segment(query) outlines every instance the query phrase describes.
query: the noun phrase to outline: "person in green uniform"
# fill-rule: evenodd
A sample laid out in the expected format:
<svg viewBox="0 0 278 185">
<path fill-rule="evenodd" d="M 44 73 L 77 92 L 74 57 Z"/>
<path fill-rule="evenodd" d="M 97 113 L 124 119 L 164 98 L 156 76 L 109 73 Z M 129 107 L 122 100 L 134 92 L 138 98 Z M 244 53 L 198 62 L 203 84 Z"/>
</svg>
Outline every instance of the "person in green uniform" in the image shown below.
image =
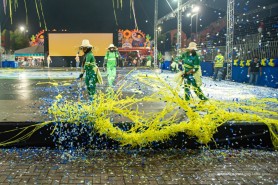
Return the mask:
<svg viewBox="0 0 278 185">
<path fill-rule="evenodd" d="M 223 70 L 224 60 L 224 56 L 222 55 L 220 50 L 218 50 L 218 53 L 216 57 L 215 58 L 214 71 L 213 80 L 215 81 L 218 76 L 219 81 L 221 81 L 222 77 Z"/>
<path fill-rule="evenodd" d="M 171 71 L 174 72 L 178 72 L 179 70 L 179 62 L 180 58 L 181 57 L 177 56 L 173 59 L 171 66 Z"/>
<path fill-rule="evenodd" d="M 152 58 L 153 59 L 151 55 L 149 55 L 146 57 L 147 61 L 146 66 L 149 67 L 151 67 L 152 62 Z"/>
<path fill-rule="evenodd" d="M 95 70 L 97 67 L 95 58 L 92 52 L 92 46 L 89 41 L 90 40 L 83 40 L 80 48 L 83 50 L 84 56 L 83 54 L 82 70 L 81 70 L 82 72 L 79 76 L 79 78 L 83 79 L 82 78 L 85 72 L 86 73 L 85 80 L 85 82 L 90 98 L 94 98 L 93 97 L 96 92 L 96 83 L 98 82 L 96 70 Z"/>
<path fill-rule="evenodd" d="M 183 53 L 182 54 L 180 58 L 182 60 L 183 70 L 184 74 L 183 75 L 184 80 L 185 96 L 185 100 L 190 100 L 190 87 L 193 86 L 193 89 L 196 95 L 202 100 L 208 100 L 208 99 L 203 93 L 200 87 L 201 84 L 200 83 L 196 83 L 196 77 L 194 77 L 194 73 L 198 74 L 199 73 L 200 74 L 198 70 L 202 70 L 200 68 L 200 56 L 196 53 L 197 49 L 197 44 L 194 42 L 190 42 L 188 48 L 185 49 L 187 50 Z"/>
<path fill-rule="evenodd" d="M 116 48 L 113 44 L 110 44 L 107 51 L 105 56 L 104 58 L 105 64 L 103 65 L 107 64 L 107 72 L 108 84 L 111 88 L 112 87 L 116 78 L 116 70 L 117 62 L 119 59 L 119 53 Z"/>
</svg>

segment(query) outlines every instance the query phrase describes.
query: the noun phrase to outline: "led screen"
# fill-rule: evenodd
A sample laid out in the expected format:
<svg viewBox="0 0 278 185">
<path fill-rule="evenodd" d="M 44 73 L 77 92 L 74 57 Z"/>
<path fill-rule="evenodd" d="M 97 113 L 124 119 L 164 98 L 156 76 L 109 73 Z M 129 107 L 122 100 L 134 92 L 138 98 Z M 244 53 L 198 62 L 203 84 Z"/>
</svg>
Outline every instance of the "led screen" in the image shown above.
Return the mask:
<svg viewBox="0 0 278 185">
<path fill-rule="evenodd" d="M 49 36 L 49 52 L 50 56 L 74 56 L 76 55 L 81 44 L 83 39 L 87 39 L 89 40 L 91 45 L 93 45 L 93 52 L 95 56 L 104 56 L 107 50 L 108 46 L 112 43 L 113 43 L 113 34 L 111 33 L 49 33 L 48 38 Z"/>
</svg>

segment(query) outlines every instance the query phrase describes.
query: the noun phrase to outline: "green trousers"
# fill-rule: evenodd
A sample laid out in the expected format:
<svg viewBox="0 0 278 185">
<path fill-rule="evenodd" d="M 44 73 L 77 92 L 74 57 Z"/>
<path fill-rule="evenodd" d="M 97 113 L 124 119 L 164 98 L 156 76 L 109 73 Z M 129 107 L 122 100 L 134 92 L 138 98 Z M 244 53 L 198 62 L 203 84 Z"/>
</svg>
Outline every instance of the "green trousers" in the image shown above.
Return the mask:
<svg viewBox="0 0 278 185">
<path fill-rule="evenodd" d="M 107 69 L 107 73 L 108 83 L 110 87 L 112 87 L 115 81 L 116 77 L 116 67 L 108 67 Z"/>
<path fill-rule="evenodd" d="M 207 96 L 206 98 L 205 96 L 200 88 L 196 84 L 196 82 L 192 74 L 188 75 L 187 75 L 184 80 L 184 84 L 185 96 L 185 100 L 189 100 L 190 98 L 190 87 L 193 86 L 193 89 L 196 95 L 202 100 L 208 100 Z"/>
<path fill-rule="evenodd" d="M 85 83 L 87 87 L 88 93 L 90 96 L 94 96 L 94 95 L 96 92 L 96 90 L 97 76 L 93 71 L 91 72 L 86 72 Z"/>
</svg>

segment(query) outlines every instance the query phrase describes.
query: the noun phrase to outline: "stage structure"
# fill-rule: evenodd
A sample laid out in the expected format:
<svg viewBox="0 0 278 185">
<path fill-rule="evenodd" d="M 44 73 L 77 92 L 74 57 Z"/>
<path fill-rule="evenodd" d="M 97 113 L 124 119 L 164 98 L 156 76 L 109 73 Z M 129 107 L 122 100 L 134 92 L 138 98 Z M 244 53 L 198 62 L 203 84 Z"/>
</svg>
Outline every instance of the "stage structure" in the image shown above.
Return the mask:
<svg viewBox="0 0 278 185">
<path fill-rule="evenodd" d="M 206 7 L 215 8 L 207 4 L 205 4 L 200 1 L 197 2 L 196 0 L 190 0 L 180 5 L 181 1 L 182 0 L 178 0 L 178 8 L 157 20 L 157 22 L 155 18 L 154 24 L 155 22 L 155 27 L 154 25 L 155 31 L 154 30 L 155 34 L 158 26 L 159 25 L 163 24 L 163 22 L 170 20 L 177 17 L 178 22 L 177 27 L 177 43 L 178 47 L 181 46 L 181 38 L 178 37 L 181 36 L 182 30 L 182 12 L 183 12 L 187 9 L 191 8 L 196 4 L 205 6 Z M 226 59 L 228 60 L 227 75 L 227 79 L 231 79 L 232 73 L 232 60 L 233 44 L 234 24 L 234 8 L 235 0 L 227 0 L 227 38 L 226 43 L 227 41 L 226 50 Z M 156 3 L 155 9 L 157 9 L 158 5 Z M 154 43 L 158 42 L 156 37 Z"/>
<path fill-rule="evenodd" d="M 44 46 L 44 38 L 45 30 L 40 31 L 38 34 L 35 35 L 31 35 L 33 36 L 29 39 L 31 40 L 29 43 L 30 47 L 36 46 L 41 45 L 39 46 Z"/>
<path fill-rule="evenodd" d="M 232 75 L 232 64 L 233 58 L 232 60 L 233 52 L 233 46 L 234 28 L 234 6 L 235 0 L 227 0 L 227 26 L 226 43 L 226 56 L 225 56 L 227 63 L 227 72 L 226 79 L 231 79 Z"/>
<path fill-rule="evenodd" d="M 177 43 L 179 49 L 181 47 L 181 43 L 182 27 L 182 12 L 190 8 L 195 4 L 196 4 L 196 1 L 192 0 L 190 0 L 183 4 L 181 4 L 181 0 L 178 0 L 178 8 L 174 10 L 166 15 L 162 17 L 155 22 L 155 26 L 157 27 L 159 25 L 163 24 L 163 22 L 170 20 L 177 17 L 178 22 L 177 27 Z"/>
<path fill-rule="evenodd" d="M 49 55 L 52 56 L 59 56 L 57 57 L 66 56 L 75 56 L 78 51 L 80 46 L 83 39 L 88 39 L 93 46 L 94 55 L 97 56 L 105 56 L 106 51 L 109 44 L 113 43 L 113 33 L 50 33 L 48 34 L 49 48 Z M 81 55 L 83 55 L 82 52 Z"/>
<path fill-rule="evenodd" d="M 177 52 L 179 52 L 179 50 L 182 46 L 181 47 L 181 43 L 182 27 L 182 12 L 180 8 L 181 4 L 181 1 L 183 0 L 178 0 L 178 5 L 177 20 Z"/>
</svg>

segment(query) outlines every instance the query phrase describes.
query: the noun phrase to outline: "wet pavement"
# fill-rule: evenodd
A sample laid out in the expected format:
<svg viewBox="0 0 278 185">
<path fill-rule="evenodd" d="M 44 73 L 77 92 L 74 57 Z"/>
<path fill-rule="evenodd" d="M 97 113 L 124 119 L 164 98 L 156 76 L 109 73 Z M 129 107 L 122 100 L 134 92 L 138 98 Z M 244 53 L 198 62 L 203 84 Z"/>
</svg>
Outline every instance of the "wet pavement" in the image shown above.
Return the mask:
<svg viewBox="0 0 278 185">
<path fill-rule="evenodd" d="M 66 92 L 69 98 L 78 99 L 78 88 L 83 87 L 82 95 L 86 96 L 86 90 L 83 82 L 77 79 L 80 73 L 80 69 L 62 68 L 46 68 L 42 69 L 0 69 L 0 111 L 1 113 L 0 122 L 41 122 L 49 120 L 46 111 L 51 105 L 56 95 L 62 92 Z M 249 98 L 278 98 L 278 89 L 254 86 L 227 81 L 215 82 L 210 79 L 212 78 L 204 77 L 202 89 L 208 97 L 216 100 L 233 101 L 243 100 Z M 173 79 L 175 74 L 168 71 L 164 71 L 158 70 L 154 71 L 146 68 L 137 68 L 137 71 L 130 67 L 131 68 L 117 68 L 117 76 L 115 90 L 125 83 L 133 85 L 128 88 L 124 88 L 122 91 L 124 96 L 131 96 L 135 94 L 137 96 L 143 96 L 148 95 L 158 90 L 149 86 L 140 84 L 134 76 L 142 74 L 160 74 L 164 79 L 170 83 Z M 162 110 L 165 104 L 163 103 L 149 104 L 140 105 L 141 110 L 157 112 Z M 102 72 L 104 83 L 104 85 L 97 85 L 98 90 L 107 91 L 107 78 L 105 72 Z M 183 93 L 181 90 L 181 97 Z"/>
<path fill-rule="evenodd" d="M 0 150 L 0 184 L 112 184 L 125 185 L 148 184 L 152 185 L 157 184 L 278 184 L 278 153 L 273 151 L 251 150 L 182 150 L 144 151 L 58 151 L 50 150 L 43 148 L 38 149 L 4 149 Z"/>
<path fill-rule="evenodd" d="M 84 81 L 83 83 L 77 78 L 80 73 L 80 69 L 60 68 L 53 68 L 48 69 L 44 68 L 45 69 L 0 69 L 0 113 L 1 111 L 0 124 L 3 122 L 42 122 L 48 120 L 48 116 L 44 113 L 51 105 L 56 96 L 63 91 L 70 91 L 72 92 L 77 91 L 80 86 L 84 86 Z M 133 68 L 117 69 L 118 75 L 116 82 L 122 83 L 121 81 L 129 71 L 133 70 Z M 105 76 L 105 72 L 101 72 L 104 80 L 104 85 L 98 85 L 97 89 L 105 91 L 107 87 L 107 79 Z M 85 88 L 84 90 L 83 95 L 86 96 Z"/>
</svg>

